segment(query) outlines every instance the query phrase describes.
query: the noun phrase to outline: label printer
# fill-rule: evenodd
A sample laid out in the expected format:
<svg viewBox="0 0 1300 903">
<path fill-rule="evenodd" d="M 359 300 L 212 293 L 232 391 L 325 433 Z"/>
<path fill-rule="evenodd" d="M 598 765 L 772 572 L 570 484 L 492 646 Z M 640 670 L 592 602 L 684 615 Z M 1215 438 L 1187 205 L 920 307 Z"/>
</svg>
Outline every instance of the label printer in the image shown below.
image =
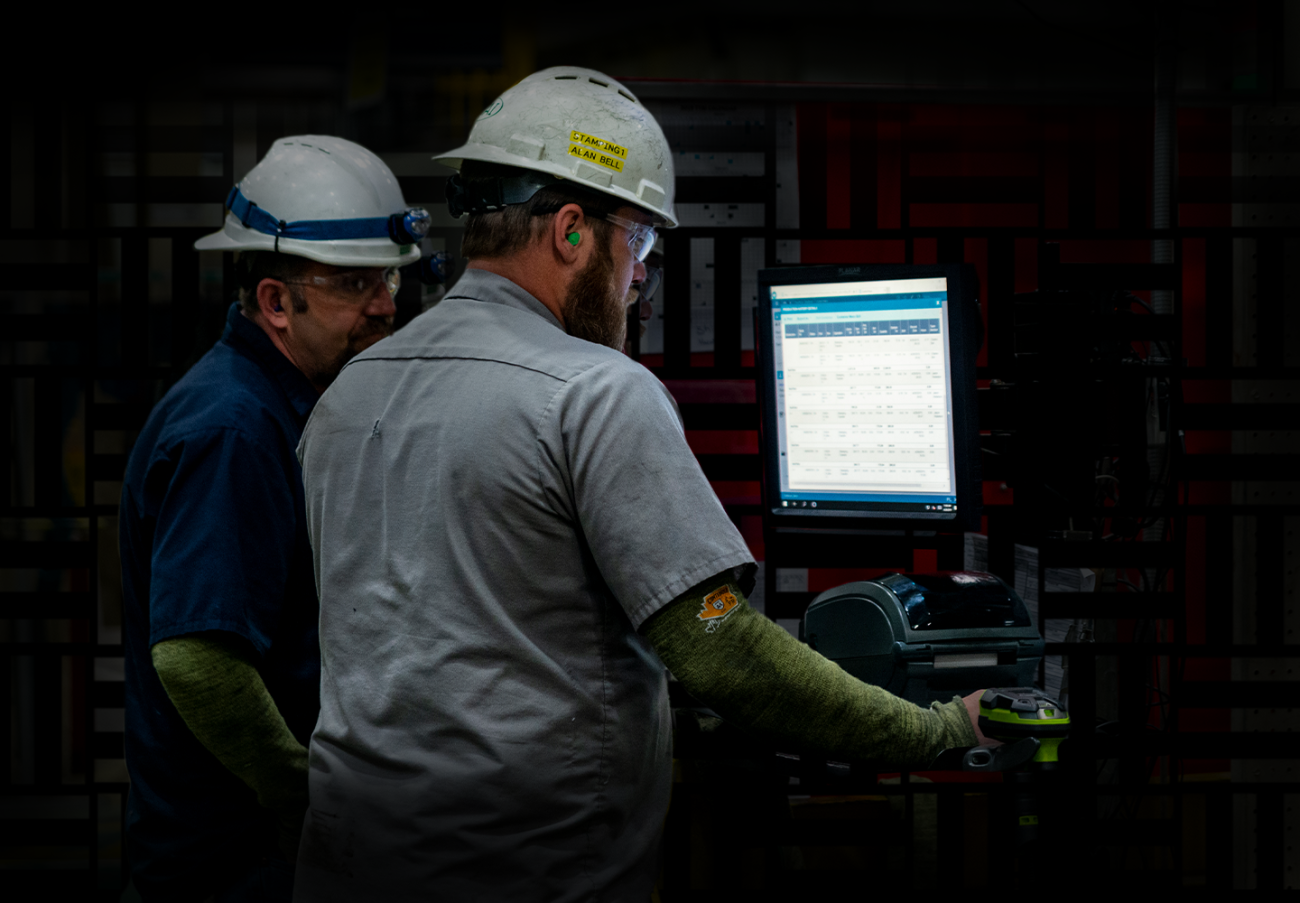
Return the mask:
<svg viewBox="0 0 1300 903">
<path fill-rule="evenodd" d="M 849 583 L 821 593 L 810 604 L 800 624 L 800 639 L 856 677 L 923 706 L 988 687 L 1030 687 L 1036 683 L 1045 645 L 1019 596 L 995 575 L 975 572 L 957 572 L 934 575 L 891 574 L 877 580 Z"/>
</svg>

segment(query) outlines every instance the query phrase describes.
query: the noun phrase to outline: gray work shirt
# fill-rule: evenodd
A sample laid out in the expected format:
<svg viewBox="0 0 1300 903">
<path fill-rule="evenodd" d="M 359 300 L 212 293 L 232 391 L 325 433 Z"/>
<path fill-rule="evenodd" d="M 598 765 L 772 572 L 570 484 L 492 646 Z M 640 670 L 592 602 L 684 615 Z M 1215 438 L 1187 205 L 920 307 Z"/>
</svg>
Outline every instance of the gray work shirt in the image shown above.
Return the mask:
<svg viewBox="0 0 1300 903">
<path fill-rule="evenodd" d="M 441 304 L 353 360 L 317 404 L 299 447 L 321 605 L 322 711 L 310 745 L 310 804 L 298 869 L 297 899 L 638 900 L 651 896 L 657 840 L 670 791 L 670 726 L 663 666 L 636 628 L 657 610 L 698 582 L 730 569 L 743 585 L 752 578 L 753 559 L 689 451 L 673 401 L 657 378 L 619 352 L 568 336 L 541 302 L 506 278 L 470 269 Z"/>
</svg>

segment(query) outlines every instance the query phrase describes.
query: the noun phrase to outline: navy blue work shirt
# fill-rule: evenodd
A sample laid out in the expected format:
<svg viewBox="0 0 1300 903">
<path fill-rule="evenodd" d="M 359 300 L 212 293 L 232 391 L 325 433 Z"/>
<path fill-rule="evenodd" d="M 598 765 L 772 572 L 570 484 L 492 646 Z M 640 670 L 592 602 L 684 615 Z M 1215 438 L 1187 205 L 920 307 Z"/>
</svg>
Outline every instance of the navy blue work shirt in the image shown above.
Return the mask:
<svg viewBox="0 0 1300 903">
<path fill-rule="evenodd" d="M 150 647 L 167 638 L 213 631 L 241 636 L 255 651 L 259 671 L 293 734 L 306 745 L 319 712 L 318 611 L 296 446 L 318 394 L 301 372 L 276 348 L 262 330 L 232 305 L 222 339 L 156 404 L 131 453 L 126 472 L 120 511 L 124 615 L 126 760 L 132 782 L 127 812 L 127 837 L 134 882 L 146 899 L 209 894 L 214 886 L 276 851 L 274 818 L 257 804 L 253 791 L 229 771 L 193 736 L 171 703 L 152 665 Z"/>
</svg>

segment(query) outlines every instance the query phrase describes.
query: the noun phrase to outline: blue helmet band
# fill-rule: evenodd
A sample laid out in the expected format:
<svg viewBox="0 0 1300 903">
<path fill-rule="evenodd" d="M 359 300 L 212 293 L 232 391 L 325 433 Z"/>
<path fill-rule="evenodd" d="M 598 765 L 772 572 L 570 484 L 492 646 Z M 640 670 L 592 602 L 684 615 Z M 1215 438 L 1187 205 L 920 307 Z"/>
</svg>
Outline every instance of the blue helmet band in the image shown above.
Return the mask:
<svg viewBox="0 0 1300 903">
<path fill-rule="evenodd" d="M 398 244 L 415 244 L 423 238 L 431 223 L 428 213 L 421 208 L 411 208 L 387 217 L 379 217 L 286 222 L 275 217 L 244 196 L 237 183 L 231 190 L 226 200 L 226 205 L 234 216 L 246 227 L 262 233 L 280 238 L 316 241 L 387 238 Z"/>
</svg>

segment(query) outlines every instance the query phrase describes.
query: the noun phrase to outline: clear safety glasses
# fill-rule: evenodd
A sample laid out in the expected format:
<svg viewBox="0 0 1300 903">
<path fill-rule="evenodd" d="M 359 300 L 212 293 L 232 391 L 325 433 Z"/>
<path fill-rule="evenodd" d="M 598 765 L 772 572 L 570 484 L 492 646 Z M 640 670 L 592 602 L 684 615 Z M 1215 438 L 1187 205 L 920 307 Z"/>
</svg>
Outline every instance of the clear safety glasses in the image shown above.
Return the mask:
<svg viewBox="0 0 1300 903">
<path fill-rule="evenodd" d="M 595 216 L 625 229 L 629 232 L 628 246 L 638 261 L 644 261 L 653 248 L 656 238 L 656 233 L 653 227 L 626 219 L 613 214 L 596 214 L 588 213 L 589 216 Z"/>
<path fill-rule="evenodd" d="M 642 300 L 647 301 L 651 300 L 662 282 L 662 268 L 650 265 L 646 265 L 646 278 L 637 286 Z"/>
<path fill-rule="evenodd" d="M 337 295 L 355 303 L 363 303 L 372 299 L 382 285 L 386 287 L 390 295 L 396 297 L 401 285 L 401 274 L 398 267 L 394 266 L 385 269 L 373 268 L 351 270 L 329 276 L 317 276 L 301 280 L 280 280 L 286 284 L 309 285 L 328 289 Z"/>
</svg>

